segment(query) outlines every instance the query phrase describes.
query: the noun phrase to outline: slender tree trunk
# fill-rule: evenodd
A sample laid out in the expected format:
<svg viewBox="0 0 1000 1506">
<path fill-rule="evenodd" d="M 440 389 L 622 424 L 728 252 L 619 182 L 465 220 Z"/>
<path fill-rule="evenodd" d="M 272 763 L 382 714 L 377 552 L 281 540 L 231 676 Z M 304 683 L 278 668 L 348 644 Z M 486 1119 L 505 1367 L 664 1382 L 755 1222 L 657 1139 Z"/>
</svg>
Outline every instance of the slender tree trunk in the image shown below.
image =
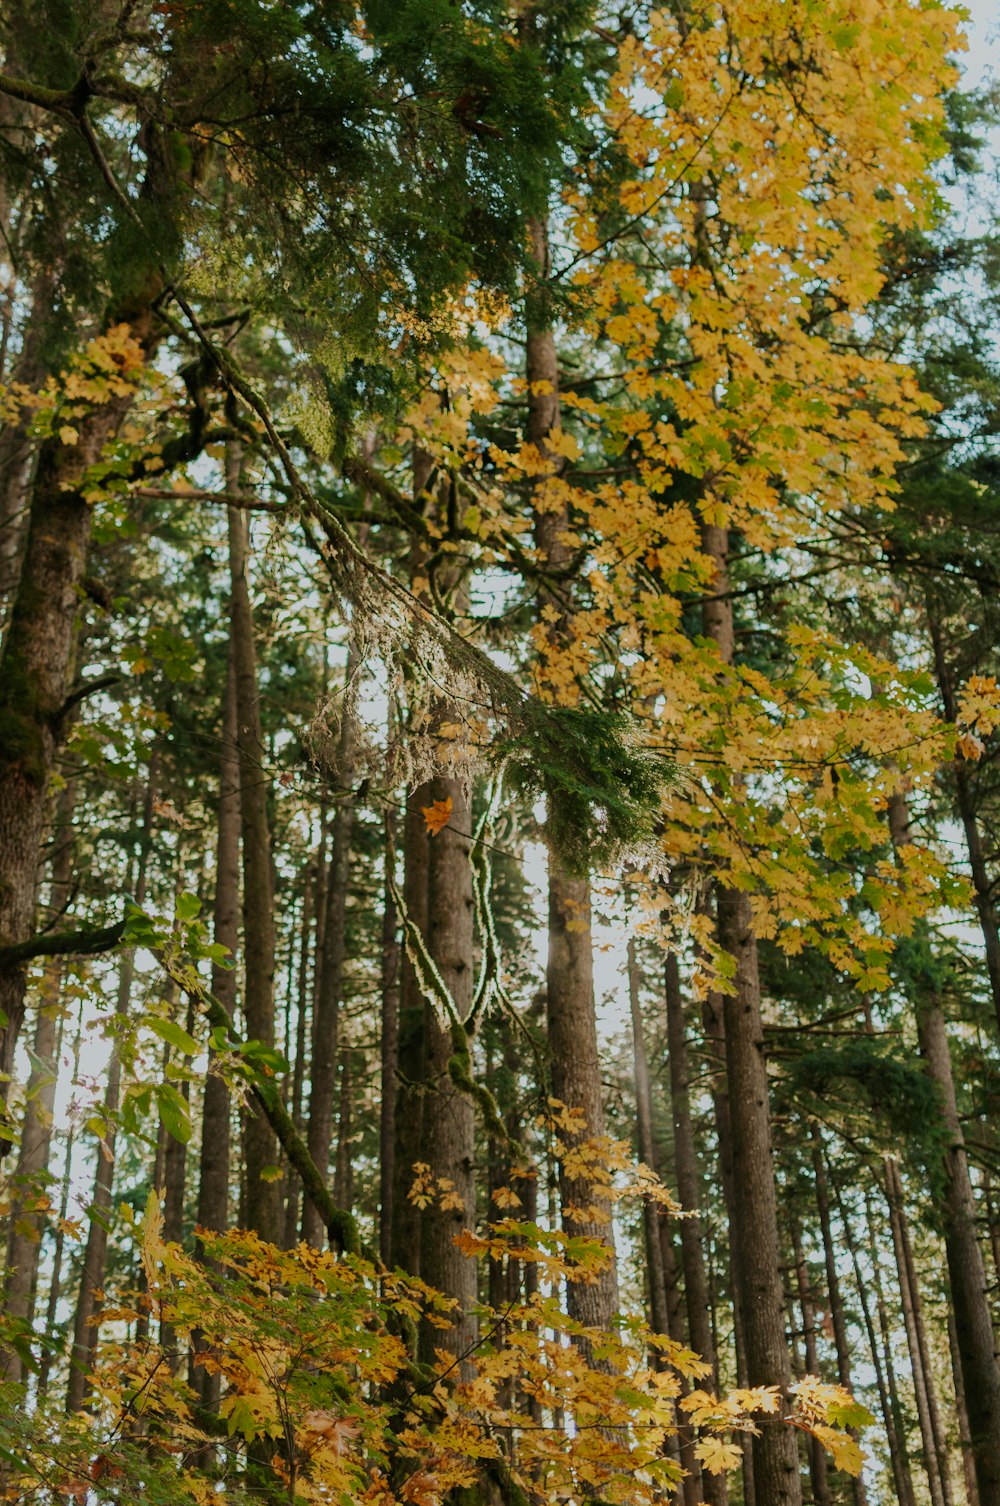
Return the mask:
<svg viewBox="0 0 1000 1506">
<path fill-rule="evenodd" d="M 653 1137 L 651 1084 L 644 1038 L 640 998 L 641 979 L 634 937 L 628 941 L 627 962 L 636 1100 L 638 1150 L 640 1161 L 656 1171 L 658 1160 Z M 657 1333 L 671 1335 L 668 1310 L 662 1246 L 660 1235 L 660 1217 L 657 1205 L 647 1200 L 643 1212 L 649 1302 L 652 1327 Z"/>
<path fill-rule="evenodd" d="M 944 1234 L 955 1335 L 968 1414 L 969 1434 L 981 1506 L 1000 1506 L 1000 1369 L 984 1262 L 976 1228 L 977 1212 L 956 1096 L 952 1061 L 943 1009 L 931 971 L 918 979 L 919 997 L 914 1000 L 919 1045 L 927 1072 L 936 1089 L 948 1144 L 944 1157 Z M 946 1501 L 951 1491 L 946 1442 L 937 1415 L 928 1373 L 928 1400 L 943 1491 Z M 909 842 L 909 815 L 905 796 L 898 794 L 889 802 L 890 831 L 897 851 Z M 908 1267 L 914 1292 L 915 1321 L 919 1322 L 919 1298 L 910 1260 Z M 936 637 L 935 650 L 941 664 L 944 659 Z M 894 1164 L 895 1190 L 899 1194 L 898 1171 Z"/>
<path fill-rule="evenodd" d="M 269 1047 L 275 1046 L 274 992 L 275 938 L 267 776 L 260 713 L 254 629 L 247 577 L 249 545 L 246 513 L 235 507 L 228 508 L 231 588 L 231 631 L 235 672 L 243 876 L 243 914 L 245 977 L 244 1008 L 248 1038 Z M 245 1120 L 246 1216 L 248 1226 L 269 1242 L 280 1243 L 283 1226 L 280 1186 L 273 1173 L 279 1157 L 276 1136 L 263 1113 L 249 1106 Z M 227 485 L 234 493 L 240 490 L 242 466 L 234 443 L 227 447 Z"/>
<path fill-rule="evenodd" d="M 684 1343 L 683 1306 L 680 1295 L 676 1257 L 668 1223 L 655 1203 L 648 1199 L 643 1206 L 644 1239 L 651 1324 L 653 1330 Z M 641 1007 L 641 975 L 634 938 L 629 938 L 627 960 L 636 1098 L 638 1151 L 640 1160 L 659 1175 L 660 1169 L 653 1132 L 651 1083 L 644 1037 Z M 675 1439 L 671 1451 L 686 1472 L 679 1494 L 688 1506 L 694 1506 L 703 1499 L 701 1471 L 689 1433 L 683 1432 Z"/>
<path fill-rule="evenodd" d="M 410 1194 L 423 1140 L 424 1090 L 424 1025 L 425 1005 L 411 961 L 404 951 L 401 960 L 400 999 L 398 1030 L 398 1089 L 394 1129 L 391 1241 L 391 1263 L 414 1275 L 421 1275 L 420 1246 L 420 1211 Z M 410 794 L 404 818 L 404 870 L 403 897 L 407 915 L 425 937 L 428 933 L 428 841 L 420 808 L 430 805 L 431 787 L 426 783 Z"/>
<path fill-rule="evenodd" d="M 719 882 L 715 888 L 719 945 L 735 960 L 734 993 L 725 997 L 723 1005 L 733 1155 L 735 1224 L 731 1232 L 735 1252 L 734 1283 L 740 1289 L 749 1384 L 777 1384 L 785 1394 L 792 1378 L 785 1326 L 766 1057 L 763 1033 L 757 951 L 749 895 Z M 793 1430 L 783 1424 L 765 1424 L 752 1444 L 756 1506 L 799 1506 L 801 1491 L 797 1445 Z M 735 645 L 732 601 L 729 591 L 727 530 L 713 524 L 703 525 L 703 548 L 715 566 L 712 593 L 703 603 L 704 631 L 717 647 L 722 667 L 734 664 Z"/>
<path fill-rule="evenodd" d="M 213 910 L 213 941 L 227 949 L 227 958 L 212 965 L 211 990 L 231 1018 L 235 1015 L 237 992 L 236 956 L 238 947 L 239 909 L 240 796 L 235 662 L 231 637 L 223 705 L 221 756 L 216 821 L 216 865 Z M 200 1226 L 216 1232 L 226 1229 L 229 1217 L 230 1104 L 228 1088 L 220 1076 L 210 1070 L 205 1085 L 202 1114 L 197 1221 Z"/>
<path fill-rule="evenodd" d="M 397 1082 L 394 1106 L 390 1240 L 391 1264 L 416 1276 L 421 1274 L 421 1211 L 410 1195 L 414 1181 L 414 1166 L 421 1158 L 425 1098 L 425 1040 L 424 1021 L 426 1004 L 405 946 L 400 953 L 400 983 L 396 1059 Z M 426 939 L 429 931 L 429 846 L 422 810 L 431 804 L 431 784 L 407 789 L 403 828 L 404 872 L 402 894 L 406 915 Z M 414 499 L 423 498 L 435 469 L 430 455 L 418 444 L 413 445 L 412 486 Z M 422 547 L 414 543 L 408 560 L 410 580 L 416 582 L 424 568 Z M 394 827 L 386 825 L 386 841 L 396 838 Z"/>
<path fill-rule="evenodd" d="M 381 1026 L 380 1045 L 381 1063 L 380 1138 L 380 1203 L 379 1226 L 380 1254 L 384 1264 L 392 1266 L 393 1201 L 396 1188 L 395 1150 L 398 1091 L 400 990 L 399 985 L 400 951 L 397 935 L 398 918 L 389 885 L 385 883 L 383 901 L 381 971 Z M 385 832 L 384 861 L 390 863 L 395 847 L 394 833 L 395 814 L 387 808 L 384 819 Z"/>
<path fill-rule="evenodd" d="M 313 1160 L 324 1175 L 328 1169 L 333 1128 L 333 1111 L 338 1061 L 339 1022 L 346 956 L 346 918 L 354 818 L 353 779 L 356 738 L 356 727 L 351 700 L 351 685 L 359 666 L 356 648 L 352 642 L 347 657 L 342 717 L 336 756 L 336 789 L 332 833 L 332 850 L 326 884 L 326 909 L 321 961 L 312 1036 L 309 1116 L 307 1142 Z M 303 1206 L 302 1237 L 319 1248 L 325 1243 L 325 1232 L 318 1212 L 307 1198 Z"/>
<path fill-rule="evenodd" d="M 896 1161 L 886 1156 L 884 1163 L 884 1181 L 897 1268 L 901 1304 L 910 1356 L 917 1414 L 921 1437 L 924 1464 L 932 1506 L 949 1506 L 940 1467 L 932 1411 L 936 1411 L 936 1400 L 932 1377 L 928 1370 L 926 1343 L 922 1328 L 920 1296 L 917 1288 L 906 1220 L 902 1204 L 902 1188 Z"/>
<path fill-rule="evenodd" d="M 341 1048 L 340 1100 L 335 1178 L 334 1183 L 334 1199 L 338 1207 L 349 1211 L 353 1208 L 354 1192 L 354 1176 L 352 1142 L 353 1128 L 353 1096 L 355 1089 L 355 1075 L 354 1071 L 355 1051 L 349 1041 L 344 1041 Z"/>
<path fill-rule="evenodd" d="M 73 1180 L 73 1155 L 75 1140 L 75 1126 L 71 1123 L 67 1131 L 58 1216 L 54 1244 L 45 1321 L 43 1331 L 49 1338 L 55 1335 L 59 1301 L 61 1297 L 62 1266 L 65 1246 L 65 1229 L 68 1216 L 70 1192 Z M 38 1397 L 46 1396 L 56 1347 L 47 1344 L 42 1351 L 37 1383 Z M 72 1052 L 72 1070 L 71 1083 L 76 1084 L 79 1074 L 84 1004 L 81 1000 L 78 1012 Z"/>
<path fill-rule="evenodd" d="M 67 1413 L 78 1412 L 84 1409 L 88 1377 L 97 1343 L 99 1316 L 98 1293 L 103 1288 L 106 1266 L 109 1214 L 111 1208 L 115 1164 L 116 1120 L 120 1099 L 121 1057 L 116 1038 L 112 1045 L 104 1097 L 105 1135 L 99 1144 L 93 1196 L 75 1313 L 66 1402 Z M 132 888 L 139 908 L 144 904 L 148 858 L 151 844 L 158 760 L 155 750 L 149 768 L 139 855 Z M 120 1025 L 129 1012 L 134 968 L 134 950 L 120 951 L 115 1023 Z"/>
<path fill-rule="evenodd" d="M 58 1074 L 57 1041 L 59 1034 L 60 993 L 63 965 L 60 959 L 48 959 L 39 993 L 38 1012 L 33 1045 L 33 1063 L 29 1079 L 16 1169 L 10 1190 L 9 1236 L 7 1258 L 9 1272 L 3 1305 L 8 1320 L 30 1329 L 33 1316 L 40 1252 L 49 1203 L 45 1182 L 48 1171 L 53 1111 Z M 54 918 L 61 917 L 69 898 L 73 869 L 73 817 L 76 786 L 72 780 L 66 784 L 57 805 L 48 908 Z M 0 1350 L 0 1373 L 13 1382 L 27 1380 L 26 1370 L 18 1352 Z"/>
<path fill-rule="evenodd" d="M 728 1237 L 728 1260 L 737 1382 L 741 1386 L 748 1385 L 747 1354 L 741 1288 L 734 1269 L 736 1254 L 733 1238 L 736 1216 L 730 1097 L 726 1073 L 725 1018 L 722 995 L 711 989 L 703 1000 L 702 1013 L 705 1047 L 711 1063 L 711 1087 L 718 1151 L 719 1172 L 726 1212 L 726 1230 Z M 742 1474 L 744 1506 L 756 1506 L 753 1471 L 754 1455 L 750 1438 L 741 1439 L 743 1455 Z"/>
<path fill-rule="evenodd" d="M 816 1203 L 821 1226 L 831 1323 L 833 1328 L 838 1370 L 838 1380 L 847 1390 L 853 1392 L 853 1383 L 848 1336 L 832 1231 L 829 1194 L 821 1134 L 814 1124 L 811 1131 Z M 855 1506 L 867 1506 L 867 1493 L 863 1478 L 858 1477 L 851 1482 Z"/>
<path fill-rule="evenodd" d="M 924 1001 L 917 1019 L 920 1048 L 938 1092 L 949 1143 L 945 1156 L 945 1241 L 956 1343 L 960 1361 L 970 1440 L 981 1506 L 1000 1506 L 1000 1371 L 984 1264 L 976 1228 L 976 1209 L 968 1168 L 964 1138 L 957 1109 L 951 1059 L 943 1013 L 935 999 Z M 944 1474 L 948 1461 L 939 1451 L 940 1468 Z"/>
<path fill-rule="evenodd" d="M 804 1363 L 805 1374 L 816 1376 L 820 1374 L 816 1336 L 816 1313 L 813 1292 L 803 1248 L 801 1231 L 797 1223 L 792 1226 L 792 1240 L 796 1285 L 802 1320 Z M 829 1482 L 827 1455 L 818 1439 L 811 1436 L 807 1439 L 810 1478 L 815 1506 L 830 1506 L 832 1499 Z"/>
<path fill-rule="evenodd" d="M 227 958 L 212 963 L 211 990 L 230 1018 L 234 1018 L 237 998 L 236 956 L 238 947 L 240 842 L 240 807 L 238 729 L 235 664 L 232 637 L 230 633 L 222 712 L 222 732 L 216 820 L 216 861 L 212 924 L 214 943 L 226 948 Z M 211 1053 L 203 1096 L 196 1222 L 200 1228 L 221 1233 L 229 1224 L 230 1181 L 231 1109 L 228 1086 L 212 1068 Z M 193 1334 L 191 1380 L 200 1393 L 203 1405 L 211 1412 L 217 1411 L 221 1393 L 221 1377 L 199 1366 L 196 1357 L 204 1345 L 200 1333 Z M 199 1241 L 198 1258 L 205 1258 Z"/>
<path fill-rule="evenodd" d="M 421 1335 L 421 1352 L 427 1362 L 438 1347 L 456 1356 L 465 1355 L 475 1343 L 477 1328 L 472 1310 L 477 1294 L 476 1262 L 455 1248 L 454 1236 L 475 1225 L 476 1191 L 474 1173 L 475 1127 L 473 1097 L 453 1079 L 453 1068 L 471 1047 L 462 1027 L 449 1028 L 430 1004 L 424 1006 L 424 1081 L 426 1085 L 422 1131 L 422 1158 L 439 1184 L 448 1188 L 445 1208 L 438 1199 L 422 1211 L 420 1277 L 459 1303 L 451 1328 L 441 1331 L 425 1325 Z M 471 811 L 464 789 L 456 780 L 439 776 L 429 783 L 431 802 L 452 800 L 449 824 L 427 841 L 427 948 L 462 1020 L 468 1015 L 473 993 L 474 910 L 470 861 L 471 845 Z M 469 1368 L 462 1363 L 458 1373 L 465 1375 Z"/>
<path fill-rule="evenodd" d="M 665 960 L 664 973 L 671 1103 L 674 1137 L 674 1161 L 677 1195 L 686 1215 L 679 1223 L 682 1263 L 690 1345 L 711 1368 L 711 1383 L 717 1389 L 719 1384 L 718 1362 L 712 1325 L 701 1220 L 697 1211 L 700 1205 L 699 1173 L 690 1105 L 690 1063 L 677 957 L 671 952 Z M 729 1494 L 725 1475 L 712 1475 L 706 1471 L 702 1476 L 702 1488 L 707 1506 L 726 1506 Z"/>
<path fill-rule="evenodd" d="M 873 1279 L 875 1283 L 880 1325 L 881 1344 L 876 1334 L 858 1252 L 849 1221 L 838 1196 L 838 1206 L 845 1241 L 851 1257 L 859 1300 L 865 1324 L 890 1456 L 890 1463 L 899 1506 L 916 1506 L 904 1428 L 892 1357 L 891 1338 L 888 1328 L 879 1268 L 879 1257 L 875 1246 L 870 1206 L 868 1210 L 868 1227 L 871 1238 Z"/>
<path fill-rule="evenodd" d="M 979 1506 L 979 1495 L 969 1417 L 954 1313 L 949 1309 L 947 1316 L 950 1359 L 956 1396 L 956 1416 L 962 1460 L 962 1471 L 967 1506 Z"/>
<path fill-rule="evenodd" d="M 583 1127 L 579 1134 L 562 1134 L 571 1141 L 599 1138 L 605 1131 L 604 1107 L 596 1029 L 589 878 L 569 874 L 561 864 L 559 854 L 550 847 L 548 862 L 548 955 L 546 977 L 549 1046 L 554 1097 L 571 1110 L 582 1111 Z M 547 223 L 536 219 L 528 227 L 537 280 L 526 301 L 526 373 L 528 384 L 526 438 L 549 463 L 550 474 L 557 474 L 562 462 L 547 441 L 561 429 L 558 360 L 548 301 L 549 251 Z M 610 1208 L 603 1206 L 588 1177 L 571 1176 L 562 1168 L 560 1189 L 564 1221 L 569 1232 L 605 1242 L 612 1258 L 594 1283 L 569 1282 L 568 1299 L 570 1314 L 586 1324 L 605 1329 L 612 1328 L 619 1306 Z M 546 497 L 544 476 L 536 494 L 535 537 L 540 557 L 551 572 L 566 566 L 570 554 L 563 537 L 569 521 L 565 502 Z M 568 602 L 544 588 L 539 591 L 539 610 L 554 607 L 558 616 L 549 633 L 554 654 L 568 629 Z M 600 1218 L 580 1217 L 575 1210 L 598 1207 Z"/>
</svg>

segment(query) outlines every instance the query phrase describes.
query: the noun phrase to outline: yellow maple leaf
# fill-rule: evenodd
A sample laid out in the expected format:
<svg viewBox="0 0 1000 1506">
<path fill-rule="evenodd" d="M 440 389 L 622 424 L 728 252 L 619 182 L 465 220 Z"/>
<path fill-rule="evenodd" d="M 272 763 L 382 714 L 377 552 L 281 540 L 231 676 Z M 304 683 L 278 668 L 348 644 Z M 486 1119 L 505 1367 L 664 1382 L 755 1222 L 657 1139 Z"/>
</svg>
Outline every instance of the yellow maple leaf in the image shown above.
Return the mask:
<svg viewBox="0 0 1000 1506">
<path fill-rule="evenodd" d="M 709 1437 L 699 1441 L 695 1446 L 694 1452 L 704 1468 L 713 1475 L 723 1473 L 738 1466 L 742 1459 L 742 1451 L 738 1445 L 718 1437 Z"/>
</svg>

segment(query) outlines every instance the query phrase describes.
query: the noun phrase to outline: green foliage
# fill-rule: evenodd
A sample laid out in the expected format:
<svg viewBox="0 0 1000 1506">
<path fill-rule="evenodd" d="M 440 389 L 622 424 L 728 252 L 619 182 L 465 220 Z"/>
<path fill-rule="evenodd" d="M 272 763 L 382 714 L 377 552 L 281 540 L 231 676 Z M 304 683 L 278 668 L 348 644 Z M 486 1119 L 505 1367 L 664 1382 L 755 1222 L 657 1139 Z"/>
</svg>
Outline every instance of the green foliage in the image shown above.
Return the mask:
<svg viewBox="0 0 1000 1506">
<path fill-rule="evenodd" d="M 491 749 L 491 757 L 504 771 L 510 787 L 528 799 L 542 795 L 547 802 L 547 837 L 568 869 L 582 874 L 648 842 L 654 833 L 661 792 L 674 774 L 666 758 L 648 752 L 636 743 L 633 724 L 626 714 L 582 708 L 553 707 L 534 702 L 525 712 L 523 728 L 515 735 L 501 736 Z"/>
</svg>

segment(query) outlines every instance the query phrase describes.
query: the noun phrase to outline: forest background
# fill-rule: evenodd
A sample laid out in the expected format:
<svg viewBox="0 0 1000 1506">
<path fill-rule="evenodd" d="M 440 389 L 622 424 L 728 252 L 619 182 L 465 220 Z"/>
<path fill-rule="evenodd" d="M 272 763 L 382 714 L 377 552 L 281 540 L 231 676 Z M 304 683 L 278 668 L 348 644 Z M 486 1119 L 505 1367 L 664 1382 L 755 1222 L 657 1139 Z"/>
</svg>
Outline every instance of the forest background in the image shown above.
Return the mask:
<svg viewBox="0 0 1000 1506">
<path fill-rule="evenodd" d="M 0 19 L 0 208 L 4 296 L 0 334 L 0 1036 L 5 1264 L 0 1332 L 0 1492 L 10 1501 L 677 1502 L 761 1506 L 1000 1504 L 998 727 L 996 102 L 979 56 L 990 18 L 920 0 L 735 0 L 668 6 L 432 0 L 266 4 L 251 0 L 13 0 Z"/>
</svg>

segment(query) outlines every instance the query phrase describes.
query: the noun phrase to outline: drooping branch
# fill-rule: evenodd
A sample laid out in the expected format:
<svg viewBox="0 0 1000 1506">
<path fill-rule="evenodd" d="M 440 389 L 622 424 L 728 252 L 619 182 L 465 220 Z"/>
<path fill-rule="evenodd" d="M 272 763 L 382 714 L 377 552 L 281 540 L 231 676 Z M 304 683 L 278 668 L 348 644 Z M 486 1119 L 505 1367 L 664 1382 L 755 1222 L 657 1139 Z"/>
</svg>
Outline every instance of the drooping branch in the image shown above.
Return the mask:
<svg viewBox="0 0 1000 1506">
<path fill-rule="evenodd" d="M 270 1124 L 290 1164 L 299 1176 L 305 1193 L 318 1213 L 334 1248 L 340 1253 L 360 1254 L 373 1261 L 377 1257 L 361 1241 L 357 1223 L 353 1215 L 337 1205 L 321 1173 L 283 1103 L 276 1083 L 269 1081 L 260 1071 L 254 1071 L 250 1081 L 250 1091 Z M 161 957 L 165 967 L 186 995 L 202 1007 L 213 1030 L 223 1030 L 230 1046 L 238 1051 L 247 1044 L 235 1028 L 225 1007 L 201 982 L 193 971 L 172 967 L 167 959 Z"/>
<path fill-rule="evenodd" d="M 21 942 L 0 948 L 0 968 L 18 967 L 37 958 L 71 955 L 94 955 L 110 951 L 120 944 L 124 937 L 126 928 L 125 920 L 112 925 L 96 929 L 72 930 L 38 934 Z"/>
</svg>

